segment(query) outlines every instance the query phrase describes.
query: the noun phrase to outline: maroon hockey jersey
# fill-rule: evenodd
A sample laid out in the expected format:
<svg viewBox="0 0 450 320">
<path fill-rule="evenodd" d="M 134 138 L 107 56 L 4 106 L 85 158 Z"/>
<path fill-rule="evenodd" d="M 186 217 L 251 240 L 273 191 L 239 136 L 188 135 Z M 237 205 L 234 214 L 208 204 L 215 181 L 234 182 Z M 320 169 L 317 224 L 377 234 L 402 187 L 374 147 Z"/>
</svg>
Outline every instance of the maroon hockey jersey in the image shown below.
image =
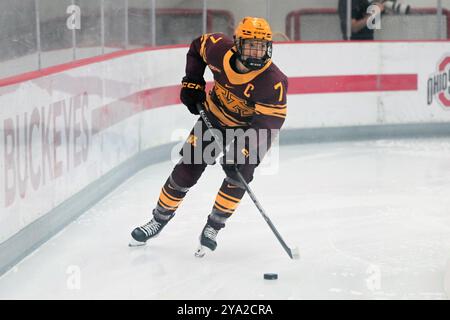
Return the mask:
<svg viewBox="0 0 450 320">
<path fill-rule="evenodd" d="M 271 60 L 261 69 L 242 74 L 235 71 L 232 66 L 236 57 L 236 48 L 232 39 L 221 33 L 203 34 L 193 41 L 187 54 L 186 75 L 191 79 L 200 81 L 203 77 L 207 65 L 214 75 L 214 86 L 207 96 L 206 112 L 212 118 L 224 128 L 249 127 L 256 129 L 280 129 L 286 117 L 287 106 L 286 95 L 288 87 L 288 79 Z"/>
</svg>

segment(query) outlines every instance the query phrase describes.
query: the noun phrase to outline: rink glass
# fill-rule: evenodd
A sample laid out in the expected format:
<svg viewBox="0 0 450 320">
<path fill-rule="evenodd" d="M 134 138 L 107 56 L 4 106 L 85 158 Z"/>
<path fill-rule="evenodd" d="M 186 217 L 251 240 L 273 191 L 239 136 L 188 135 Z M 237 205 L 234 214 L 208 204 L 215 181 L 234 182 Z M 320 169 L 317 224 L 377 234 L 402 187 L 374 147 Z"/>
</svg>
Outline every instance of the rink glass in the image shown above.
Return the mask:
<svg viewBox="0 0 450 320">
<path fill-rule="evenodd" d="M 13 0 L 2 0 L 0 4 L 0 76 L 5 77 L 85 58 L 97 56 L 111 52 L 141 47 L 167 45 L 188 44 L 197 36 L 206 32 L 222 32 L 232 37 L 236 23 L 246 16 L 258 16 L 266 18 L 271 25 L 274 35 L 274 41 L 343 41 L 339 18 L 337 12 L 338 0 L 285 0 L 281 1 L 269 0 L 191 0 L 187 1 L 171 0 Z M 386 14 L 381 15 L 381 28 L 375 32 L 374 40 L 430 40 L 447 39 L 450 35 L 447 21 L 450 17 L 450 0 L 403 0 L 412 7 L 410 15 Z M 79 28 L 70 29 L 67 24 L 72 15 L 67 8 L 75 5 L 79 10 Z"/>
</svg>

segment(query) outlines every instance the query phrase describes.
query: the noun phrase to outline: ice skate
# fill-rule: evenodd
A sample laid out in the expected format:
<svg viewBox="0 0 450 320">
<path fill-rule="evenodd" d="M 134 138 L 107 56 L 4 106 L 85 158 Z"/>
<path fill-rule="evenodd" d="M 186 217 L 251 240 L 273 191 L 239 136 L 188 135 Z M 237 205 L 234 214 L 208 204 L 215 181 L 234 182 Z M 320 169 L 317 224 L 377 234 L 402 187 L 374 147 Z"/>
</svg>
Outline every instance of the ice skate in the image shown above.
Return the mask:
<svg viewBox="0 0 450 320">
<path fill-rule="evenodd" d="M 151 238 L 158 236 L 161 231 L 168 222 L 163 223 L 157 222 L 153 217 L 149 222 L 141 226 L 134 229 L 131 234 L 132 238 L 129 244 L 130 247 L 134 247 L 141 246 L 145 245 L 147 241 Z"/>
<path fill-rule="evenodd" d="M 215 250 L 217 246 L 217 244 L 216 240 L 215 240 L 219 230 L 215 229 L 211 226 L 208 224 L 206 224 L 202 231 L 201 235 L 200 236 L 200 244 L 195 253 L 195 256 L 200 258 L 204 257 L 207 253 Z"/>
</svg>

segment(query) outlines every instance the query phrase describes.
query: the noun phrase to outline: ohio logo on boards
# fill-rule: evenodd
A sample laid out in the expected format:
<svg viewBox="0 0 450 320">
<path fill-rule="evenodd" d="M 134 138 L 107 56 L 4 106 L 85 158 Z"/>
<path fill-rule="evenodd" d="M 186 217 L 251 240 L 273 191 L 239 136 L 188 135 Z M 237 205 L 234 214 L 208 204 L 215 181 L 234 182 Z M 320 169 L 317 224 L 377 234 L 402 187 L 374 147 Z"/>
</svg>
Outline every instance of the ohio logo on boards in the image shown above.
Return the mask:
<svg viewBox="0 0 450 320">
<path fill-rule="evenodd" d="M 450 55 L 447 55 L 440 59 L 437 65 L 437 71 L 429 76 L 427 83 L 427 104 L 430 105 L 433 103 L 433 100 L 437 100 L 441 106 L 445 109 L 450 110 Z"/>
</svg>

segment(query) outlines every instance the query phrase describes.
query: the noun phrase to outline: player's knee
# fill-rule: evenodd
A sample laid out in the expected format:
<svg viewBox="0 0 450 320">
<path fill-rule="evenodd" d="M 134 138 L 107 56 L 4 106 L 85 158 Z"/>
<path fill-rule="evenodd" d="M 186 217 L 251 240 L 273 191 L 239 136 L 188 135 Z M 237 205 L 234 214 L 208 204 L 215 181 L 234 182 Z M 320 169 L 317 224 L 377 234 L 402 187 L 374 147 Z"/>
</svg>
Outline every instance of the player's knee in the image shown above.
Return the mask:
<svg viewBox="0 0 450 320">
<path fill-rule="evenodd" d="M 253 179 L 254 169 L 255 171 L 255 166 L 253 165 L 244 165 L 239 170 L 246 183 L 250 183 Z M 235 183 L 236 185 L 240 185 L 241 183 L 239 177 L 238 177 L 234 168 L 230 166 L 224 166 L 224 170 L 226 175 L 228 179 Z"/>
<path fill-rule="evenodd" d="M 244 179 L 247 183 L 249 183 L 253 180 L 253 176 L 255 168 L 256 167 L 252 166 L 248 165 L 250 166 L 244 166 L 244 167 L 241 172 Z"/>
<path fill-rule="evenodd" d="M 206 164 L 189 164 L 179 163 L 174 169 L 172 176 L 173 180 L 179 185 L 185 188 L 189 188 L 196 184 L 198 180 L 206 168 Z"/>
<path fill-rule="evenodd" d="M 208 165 L 212 165 L 216 164 L 216 157 L 214 153 L 210 155 L 206 153 L 200 148 L 193 148 L 186 144 L 185 145 L 179 152 L 180 156 L 182 157 L 180 161 L 185 164 L 194 165 L 201 165 L 206 167 Z"/>
</svg>

